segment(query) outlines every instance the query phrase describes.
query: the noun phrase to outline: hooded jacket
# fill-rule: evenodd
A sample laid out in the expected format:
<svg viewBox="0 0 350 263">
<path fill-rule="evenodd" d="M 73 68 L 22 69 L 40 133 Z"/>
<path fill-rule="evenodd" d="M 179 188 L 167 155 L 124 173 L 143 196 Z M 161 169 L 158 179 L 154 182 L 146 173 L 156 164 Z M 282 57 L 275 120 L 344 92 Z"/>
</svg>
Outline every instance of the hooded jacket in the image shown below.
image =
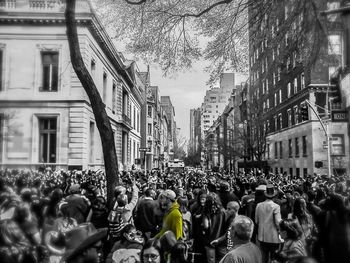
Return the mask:
<svg viewBox="0 0 350 263">
<path fill-rule="evenodd" d="M 175 201 L 169 211 L 164 215 L 163 220 L 163 224 L 162 228 L 158 234 L 157 233 L 156 238 L 160 238 L 165 232 L 170 230 L 171 231 L 175 234 L 176 239 L 178 240 L 183 237 L 182 215 L 179 209 L 180 208 L 179 204 Z"/>
</svg>

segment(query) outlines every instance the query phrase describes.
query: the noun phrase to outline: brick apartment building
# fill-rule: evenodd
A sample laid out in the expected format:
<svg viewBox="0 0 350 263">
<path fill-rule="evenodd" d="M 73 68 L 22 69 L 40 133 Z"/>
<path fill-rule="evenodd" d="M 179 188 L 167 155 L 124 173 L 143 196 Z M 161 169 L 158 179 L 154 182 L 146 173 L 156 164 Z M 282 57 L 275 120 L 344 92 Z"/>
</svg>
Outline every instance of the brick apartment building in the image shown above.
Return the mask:
<svg viewBox="0 0 350 263">
<path fill-rule="evenodd" d="M 326 138 L 320 123 L 312 110 L 308 107 L 308 119 L 304 120 L 300 113 L 300 107 L 304 105 L 306 100 L 313 104 L 317 112 L 325 122 L 328 118 L 325 109 L 329 108 L 334 112 L 344 109 L 344 103 L 337 98 L 337 86 L 330 84 L 331 76 L 341 64 L 342 42 L 342 28 L 339 16 L 335 15 L 325 17 L 328 21 L 328 28 L 327 35 L 322 35 L 318 55 L 315 59 L 311 61 L 309 54 L 305 51 L 307 47 L 301 48 L 300 35 L 305 33 L 306 37 L 315 37 L 312 32 L 304 29 L 315 19 L 305 10 L 301 13 L 291 0 L 271 1 L 273 6 L 272 11 L 262 15 L 259 23 L 250 23 L 249 32 L 250 37 L 249 44 L 250 75 L 249 86 L 249 96 L 250 104 L 256 107 L 255 112 L 261 112 L 262 124 L 259 130 L 266 134 L 266 149 L 264 158 L 268 163 L 271 172 L 284 173 L 294 176 L 302 176 L 315 173 L 327 174 L 327 159 Z M 349 171 L 349 142 L 347 121 L 343 120 L 338 122 L 329 121 L 329 133 L 331 137 L 331 166 L 333 174 L 343 174 Z M 338 7 L 339 1 L 317 1 L 319 11 Z M 249 13 L 250 19 L 256 15 L 256 11 L 252 8 Z"/>
</svg>

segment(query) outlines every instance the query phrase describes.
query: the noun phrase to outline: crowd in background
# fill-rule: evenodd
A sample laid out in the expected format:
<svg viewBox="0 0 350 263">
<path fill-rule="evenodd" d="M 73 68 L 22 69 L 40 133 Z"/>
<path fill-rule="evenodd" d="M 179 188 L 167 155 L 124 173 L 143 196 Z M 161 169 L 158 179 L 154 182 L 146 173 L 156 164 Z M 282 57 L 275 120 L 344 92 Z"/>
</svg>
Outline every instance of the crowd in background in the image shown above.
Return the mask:
<svg viewBox="0 0 350 263">
<path fill-rule="evenodd" d="M 113 202 L 106 204 L 106 183 L 103 171 L 69 171 L 45 169 L 40 171 L 6 170 L 0 171 L 0 262 L 141 262 L 242 262 L 246 263 L 253 262 L 347 262 L 350 255 L 350 181 L 346 176 L 332 177 L 314 175 L 306 177 L 291 178 L 285 174 L 264 174 L 259 171 L 255 172 L 235 174 L 195 170 L 170 173 L 155 171 L 145 174 L 141 171 L 123 172 L 120 176 L 123 182 L 115 188 Z"/>
</svg>

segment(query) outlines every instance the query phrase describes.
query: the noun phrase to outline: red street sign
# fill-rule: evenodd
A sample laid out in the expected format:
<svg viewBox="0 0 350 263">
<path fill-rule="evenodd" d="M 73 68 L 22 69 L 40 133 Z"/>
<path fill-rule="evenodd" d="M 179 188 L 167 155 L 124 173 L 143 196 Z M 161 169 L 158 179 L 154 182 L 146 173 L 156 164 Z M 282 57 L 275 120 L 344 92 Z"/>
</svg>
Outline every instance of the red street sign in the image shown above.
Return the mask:
<svg viewBox="0 0 350 263">
<path fill-rule="evenodd" d="M 347 122 L 347 112 L 345 111 L 332 111 L 331 118 L 332 116 L 332 121 L 335 122 Z"/>
</svg>

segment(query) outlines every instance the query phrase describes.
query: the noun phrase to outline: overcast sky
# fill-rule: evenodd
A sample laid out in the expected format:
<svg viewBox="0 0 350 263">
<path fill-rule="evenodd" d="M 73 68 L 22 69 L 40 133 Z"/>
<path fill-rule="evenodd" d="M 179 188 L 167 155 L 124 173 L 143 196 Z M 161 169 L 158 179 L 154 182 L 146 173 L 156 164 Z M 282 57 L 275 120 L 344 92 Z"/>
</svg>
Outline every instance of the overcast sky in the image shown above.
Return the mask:
<svg viewBox="0 0 350 263">
<path fill-rule="evenodd" d="M 203 62 L 194 63 L 192 68 L 184 73 L 180 72 L 170 75 L 172 76 L 165 77 L 159 66 L 156 64 L 150 65 L 151 69 L 151 77 L 150 81 L 152 86 L 158 86 L 160 91 L 160 96 L 170 96 L 172 102 L 175 109 L 175 118 L 177 125 L 177 127 L 181 129 L 180 134 L 188 141 L 190 137 L 190 109 L 200 107 L 203 101 L 206 90 L 210 88 L 206 84 L 211 75 L 203 70 L 210 64 L 206 61 L 201 61 Z M 138 60 L 132 55 L 125 52 L 123 43 L 113 40 L 118 50 L 122 52 L 126 59 L 132 59 L 136 61 L 137 66 L 141 72 L 147 72 L 147 66 L 142 61 Z"/>
<path fill-rule="evenodd" d="M 177 73 L 176 75 L 168 77 L 163 77 L 163 74 L 161 70 L 155 66 L 151 66 L 151 85 L 159 87 L 161 97 L 162 96 L 170 96 L 172 102 L 175 108 L 175 116 L 177 127 L 181 128 L 181 135 L 189 141 L 190 123 L 190 109 L 200 107 L 203 101 L 206 90 L 210 88 L 205 84 L 209 79 L 209 73 L 204 72 L 205 64 L 203 63 L 196 63 L 193 68 L 185 73 Z M 138 63 L 140 70 L 145 72 L 145 67 L 144 67 Z"/>
</svg>

